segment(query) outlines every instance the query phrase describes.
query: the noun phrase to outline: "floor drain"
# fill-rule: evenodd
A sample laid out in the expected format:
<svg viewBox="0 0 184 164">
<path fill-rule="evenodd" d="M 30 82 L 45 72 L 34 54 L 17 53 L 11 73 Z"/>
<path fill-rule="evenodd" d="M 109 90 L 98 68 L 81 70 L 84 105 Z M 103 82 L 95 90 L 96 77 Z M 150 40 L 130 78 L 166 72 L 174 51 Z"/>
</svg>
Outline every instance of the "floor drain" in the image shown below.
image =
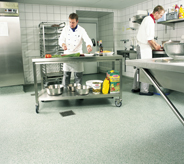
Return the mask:
<svg viewBox="0 0 184 164">
<path fill-rule="evenodd" d="M 75 114 L 71 109 L 70 111 L 60 112 L 60 113 L 63 117 L 72 115 L 76 115 Z"/>
</svg>

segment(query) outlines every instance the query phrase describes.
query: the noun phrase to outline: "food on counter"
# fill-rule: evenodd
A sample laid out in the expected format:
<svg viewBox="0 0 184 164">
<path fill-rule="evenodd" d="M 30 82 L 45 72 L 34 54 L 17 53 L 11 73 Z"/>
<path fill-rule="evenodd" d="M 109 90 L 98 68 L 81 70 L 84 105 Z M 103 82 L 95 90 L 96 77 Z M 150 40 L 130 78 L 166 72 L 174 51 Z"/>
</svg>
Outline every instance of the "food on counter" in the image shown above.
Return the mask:
<svg viewBox="0 0 184 164">
<path fill-rule="evenodd" d="M 53 56 L 51 54 L 47 54 L 46 53 L 45 58 L 51 58 Z"/>
<path fill-rule="evenodd" d="M 52 58 L 61 58 L 61 55 L 53 55 Z"/>
<path fill-rule="evenodd" d="M 112 51 L 106 51 L 108 50 L 104 51 L 102 52 L 104 53 L 110 53 Z M 99 51 L 95 52 L 99 54 Z"/>
<path fill-rule="evenodd" d="M 80 53 L 75 53 L 73 54 L 66 54 L 60 55 L 63 57 L 79 57 L 80 55 Z"/>
<path fill-rule="evenodd" d="M 106 77 L 104 81 L 103 80 L 103 84 L 102 93 L 104 94 L 108 94 L 110 86 L 110 83 L 109 78 Z"/>
<path fill-rule="evenodd" d="M 107 72 L 107 76 L 110 80 L 110 93 L 119 93 L 120 91 L 120 80 L 119 71 L 115 70 L 112 70 Z"/>
<path fill-rule="evenodd" d="M 92 84 L 93 94 L 100 94 L 101 92 L 101 82 L 93 82 Z"/>
</svg>

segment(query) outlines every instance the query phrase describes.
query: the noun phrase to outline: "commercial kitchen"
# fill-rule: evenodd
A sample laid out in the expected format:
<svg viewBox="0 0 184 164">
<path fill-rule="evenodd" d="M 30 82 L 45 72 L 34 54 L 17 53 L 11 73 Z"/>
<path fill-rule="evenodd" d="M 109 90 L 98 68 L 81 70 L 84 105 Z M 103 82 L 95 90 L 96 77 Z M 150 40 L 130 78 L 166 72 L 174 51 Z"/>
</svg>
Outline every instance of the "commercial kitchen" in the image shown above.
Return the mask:
<svg viewBox="0 0 184 164">
<path fill-rule="evenodd" d="M 146 0 L 129 1 L 119 0 L 110 1 L 104 0 L 82 0 L 78 1 L 52 0 L 0 0 L 0 7 L 0 116 L 0 144 L 0 163 L 7 164 L 38 164 L 58 164 L 141 164 L 145 163 L 152 164 L 183 164 L 184 158 L 184 132 L 183 128 L 184 122 L 183 100 L 184 96 L 183 77 L 184 69 L 184 48 L 176 47 L 184 45 L 184 19 L 177 18 L 175 9 L 176 5 L 184 5 L 184 1 Z M 45 58 L 46 54 L 58 51 L 56 55 L 63 55 L 63 49 L 58 44 L 58 36 L 62 33 L 62 29 L 68 24 L 68 15 L 75 12 L 79 17 L 79 25 L 85 28 L 93 44 L 93 51 L 89 55 L 84 45 L 83 53 L 78 57 Z M 162 5 L 166 11 L 162 18 L 155 23 L 155 39 L 157 43 L 164 46 L 164 50 L 152 51 L 152 59 L 137 59 L 136 38 L 139 27 L 145 16 L 152 13 L 155 6 Z M 90 86 L 85 94 L 80 94 L 77 89 L 73 92 L 69 86 L 56 95 L 51 95 L 48 91 L 49 85 L 62 83 L 62 63 L 73 62 L 83 62 L 84 66 L 83 79 L 83 85 Z M 117 72 L 119 80 L 118 92 L 103 94 L 102 89 L 99 94 L 94 94 L 93 82 L 103 82 L 108 75 Z M 150 84 L 150 90 L 155 94 L 151 96 L 144 96 L 131 92 L 133 83 L 134 73 L 138 67 L 139 73 L 138 78 L 140 82 L 146 82 Z M 104 52 L 100 57 L 99 46 L 100 39 L 102 43 Z M 74 83 L 74 75 L 72 74 L 70 83 Z M 171 57 L 177 53 L 181 56 Z"/>
</svg>

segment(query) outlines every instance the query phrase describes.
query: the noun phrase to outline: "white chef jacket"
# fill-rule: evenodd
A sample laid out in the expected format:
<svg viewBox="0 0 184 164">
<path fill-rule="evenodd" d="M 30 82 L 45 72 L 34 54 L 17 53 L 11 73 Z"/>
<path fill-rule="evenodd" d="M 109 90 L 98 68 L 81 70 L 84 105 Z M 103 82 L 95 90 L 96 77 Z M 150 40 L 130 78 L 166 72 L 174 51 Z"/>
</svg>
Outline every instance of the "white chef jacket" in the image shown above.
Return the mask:
<svg viewBox="0 0 184 164">
<path fill-rule="evenodd" d="M 79 25 L 78 24 L 77 30 L 76 28 L 74 33 L 70 26 L 66 26 L 64 27 L 59 39 L 59 44 L 62 48 L 62 44 L 65 43 L 67 47 L 67 50 L 63 52 L 65 53 L 64 54 L 80 53 L 81 54 L 83 53 L 82 48 L 82 39 L 86 42 L 86 46 L 89 45 L 91 45 L 92 48 L 92 42 L 84 28 Z M 63 66 L 63 71 L 74 72 L 82 72 L 84 71 L 83 64 L 82 62 L 73 62 L 71 63 L 64 63 Z"/>
<path fill-rule="evenodd" d="M 140 46 L 141 55 L 141 59 L 145 59 L 152 58 L 152 49 L 148 42 L 148 40 L 152 40 L 154 39 L 155 31 L 155 24 L 153 18 L 150 16 L 148 16 L 144 18 L 139 28 L 137 36 L 138 45 Z"/>
</svg>

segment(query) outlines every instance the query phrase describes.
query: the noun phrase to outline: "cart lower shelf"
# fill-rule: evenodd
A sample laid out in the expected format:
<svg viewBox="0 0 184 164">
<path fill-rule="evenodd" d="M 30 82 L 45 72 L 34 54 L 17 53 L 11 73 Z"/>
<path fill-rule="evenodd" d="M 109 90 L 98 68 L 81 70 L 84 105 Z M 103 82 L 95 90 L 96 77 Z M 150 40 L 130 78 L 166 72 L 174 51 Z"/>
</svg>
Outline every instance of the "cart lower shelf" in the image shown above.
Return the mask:
<svg viewBox="0 0 184 164">
<path fill-rule="evenodd" d="M 68 92 L 63 92 L 61 95 L 53 96 L 48 95 L 45 89 L 44 89 L 39 93 L 38 98 L 39 100 L 43 102 L 46 101 L 64 100 L 81 99 L 103 98 L 110 98 L 119 97 L 120 95 L 120 93 L 116 93 L 104 94 L 96 94 L 90 93 L 86 95 L 78 95 L 77 92 L 72 92 L 66 91 Z M 115 104 L 117 107 L 121 107 L 122 103 L 122 100 L 120 99 L 115 99 Z M 40 103 L 36 104 L 36 113 L 39 113 L 39 104 Z"/>
<path fill-rule="evenodd" d="M 61 100 L 82 99 L 98 98 L 106 98 L 119 97 L 120 93 L 102 94 L 96 94 L 90 93 L 86 95 L 78 95 L 77 92 L 64 92 L 60 95 L 55 96 L 51 96 L 47 94 L 46 90 L 42 90 L 40 94 L 39 95 L 39 100 L 42 101 L 48 101 Z"/>
</svg>

